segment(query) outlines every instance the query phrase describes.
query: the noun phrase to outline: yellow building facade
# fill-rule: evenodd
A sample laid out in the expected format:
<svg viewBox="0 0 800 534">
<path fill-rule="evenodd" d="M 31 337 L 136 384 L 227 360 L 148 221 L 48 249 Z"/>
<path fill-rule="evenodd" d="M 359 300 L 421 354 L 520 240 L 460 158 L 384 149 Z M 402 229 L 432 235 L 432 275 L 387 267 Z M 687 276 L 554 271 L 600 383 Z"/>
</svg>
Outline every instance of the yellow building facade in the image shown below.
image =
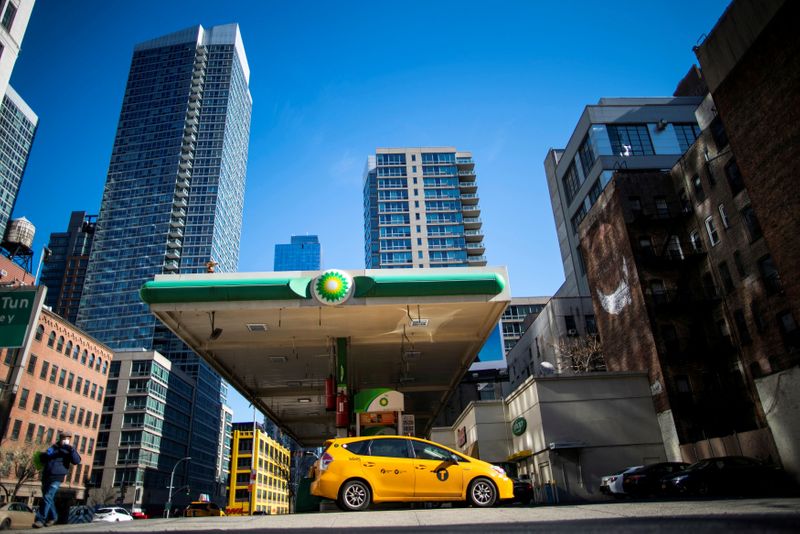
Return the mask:
<svg viewBox="0 0 800 534">
<path fill-rule="evenodd" d="M 228 513 L 245 515 L 262 514 L 285 514 L 289 512 L 289 492 L 288 488 L 290 468 L 290 451 L 268 436 L 261 425 L 255 425 L 255 450 L 253 446 L 254 427 L 253 423 L 234 423 L 233 427 L 231 461 L 229 482 Z"/>
</svg>

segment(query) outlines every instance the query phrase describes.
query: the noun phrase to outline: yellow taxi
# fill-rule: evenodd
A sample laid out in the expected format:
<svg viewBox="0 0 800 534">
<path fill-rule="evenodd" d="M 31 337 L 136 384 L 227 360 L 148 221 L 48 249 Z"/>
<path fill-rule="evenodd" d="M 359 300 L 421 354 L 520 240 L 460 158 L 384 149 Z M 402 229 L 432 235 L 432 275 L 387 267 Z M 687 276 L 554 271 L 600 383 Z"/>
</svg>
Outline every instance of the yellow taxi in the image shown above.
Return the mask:
<svg viewBox="0 0 800 534">
<path fill-rule="evenodd" d="M 310 470 L 309 475 L 312 480 L 311 491 L 313 495 L 334 500 L 343 510 L 358 511 L 367 509 L 372 502 L 465 501 L 476 507 L 491 507 L 500 500 L 513 498 L 513 483 L 502 468 L 462 454 L 437 443 L 417 438 L 402 436 L 372 436 L 368 437 L 338 438 L 324 442 L 325 451 Z"/>
<path fill-rule="evenodd" d="M 185 517 L 196 517 L 219 516 L 226 516 L 225 511 L 213 502 L 203 501 L 194 501 L 188 506 L 186 508 L 184 513 Z"/>
</svg>

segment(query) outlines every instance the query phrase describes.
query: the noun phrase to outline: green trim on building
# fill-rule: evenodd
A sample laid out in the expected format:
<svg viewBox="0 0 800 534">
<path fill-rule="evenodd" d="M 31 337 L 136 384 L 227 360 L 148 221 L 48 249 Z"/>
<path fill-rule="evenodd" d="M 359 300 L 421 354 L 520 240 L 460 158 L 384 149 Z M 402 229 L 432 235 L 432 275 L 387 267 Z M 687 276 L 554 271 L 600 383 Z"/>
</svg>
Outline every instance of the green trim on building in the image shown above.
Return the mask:
<svg viewBox="0 0 800 534">
<path fill-rule="evenodd" d="M 206 280 L 162 280 L 146 282 L 139 292 L 142 299 L 147 304 L 229 301 L 294 300 L 311 298 L 310 286 L 312 279 L 308 277 L 286 278 L 262 278 L 222 279 L 211 276 Z M 432 296 L 479 295 L 497 295 L 505 289 L 506 282 L 501 274 L 490 272 L 462 273 L 457 275 L 437 274 L 380 274 L 372 276 L 356 276 L 354 296 L 358 298 Z"/>
<path fill-rule="evenodd" d="M 302 278 L 248 279 L 224 280 L 216 279 L 200 280 L 152 281 L 146 282 L 140 290 L 140 296 L 144 302 L 149 304 L 166 303 L 180 303 L 230 301 L 285 300 L 306 299 L 310 298 L 308 287 L 312 278 L 304 277 Z"/>
</svg>

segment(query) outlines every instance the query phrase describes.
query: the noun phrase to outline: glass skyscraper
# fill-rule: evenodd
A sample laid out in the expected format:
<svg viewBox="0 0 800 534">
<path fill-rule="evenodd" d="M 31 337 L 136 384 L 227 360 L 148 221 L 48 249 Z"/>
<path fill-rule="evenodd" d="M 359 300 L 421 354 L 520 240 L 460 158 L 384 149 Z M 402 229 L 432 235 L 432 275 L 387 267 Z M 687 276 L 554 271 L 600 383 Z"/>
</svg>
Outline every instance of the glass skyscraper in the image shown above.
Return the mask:
<svg viewBox="0 0 800 534">
<path fill-rule="evenodd" d="M 51 307 L 53 311 L 74 324 L 76 320 L 95 230 L 97 215 L 88 215 L 82 211 L 75 211 L 71 214 L 67 232 L 51 233 L 48 244 L 51 254 L 44 266 L 39 283 L 46 286 L 48 290 L 44 303 Z"/>
<path fill-rule="evenodd" d="M 470 152 L 458 152 L 454 147 L 439 148 L 380 148 L 368 158 L 364 179 L 365 260 L 367 269 L 386 268 L 486 266 L 476 178 L 472 156 Z"/>
<path fill-rule="evenodd" d="M 38 117 L 9 84 L 0 104 L 0 233 L 4 233 L 12 213 L 21 184 L 38 123 Z"/>
<path fill-rule="evenodd" d="M 305 236 L 291 236 L 289 244 L 275 244 L 274 271 L 310 270 L 320 270 L 321 266 L 321 247 L 317 235 L 307 235 Z"/>
<path fill-rule="evenodd" d="M 193 458 L 190 473 L 192 492 L 213 493 L 216 461 L 221 446 L 219 438 L 222 382 L 219 376 L 155 319 L 138 295 L 141 286 L 158 274 L 180 274 L 206 272 L 206 262 L 216 261 L 218 271 L 235 271 L 238 263 L 252 102 L 248 86 L 249 68 L 237 23 L 206 29 L 196 26 L 136 45 L 134 50 L 78 316 L 79 326 L 115 349 L 127 348 L 157 350 L 196 381 L 189 454 Z"/>
</svg>

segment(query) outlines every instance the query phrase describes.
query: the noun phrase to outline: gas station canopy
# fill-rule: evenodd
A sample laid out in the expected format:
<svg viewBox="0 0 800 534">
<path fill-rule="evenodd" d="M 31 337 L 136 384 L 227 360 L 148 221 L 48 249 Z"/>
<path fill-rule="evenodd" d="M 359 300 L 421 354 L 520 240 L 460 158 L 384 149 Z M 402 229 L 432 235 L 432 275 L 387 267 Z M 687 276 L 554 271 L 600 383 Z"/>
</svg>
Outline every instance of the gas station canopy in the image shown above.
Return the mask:
<svg viewBox="0 0 800 534">
<path fill-rule="evenodd" d="M 160 275 L 142 287 L 141 296 L 155 315 L 238 391 L 304 445 L 313 447 L 336 434 L 334 414 L 325 410 L 324 379 L 332 375 L 351 393 L 367 388 L 389 387 L 405 394 L 405 413 L 415 415 L 417 434 L 424 435 L 486 341 L 511 298 L 505 268 L 480 268 L 320 271 L 179 275 Z"/>
</svg>

